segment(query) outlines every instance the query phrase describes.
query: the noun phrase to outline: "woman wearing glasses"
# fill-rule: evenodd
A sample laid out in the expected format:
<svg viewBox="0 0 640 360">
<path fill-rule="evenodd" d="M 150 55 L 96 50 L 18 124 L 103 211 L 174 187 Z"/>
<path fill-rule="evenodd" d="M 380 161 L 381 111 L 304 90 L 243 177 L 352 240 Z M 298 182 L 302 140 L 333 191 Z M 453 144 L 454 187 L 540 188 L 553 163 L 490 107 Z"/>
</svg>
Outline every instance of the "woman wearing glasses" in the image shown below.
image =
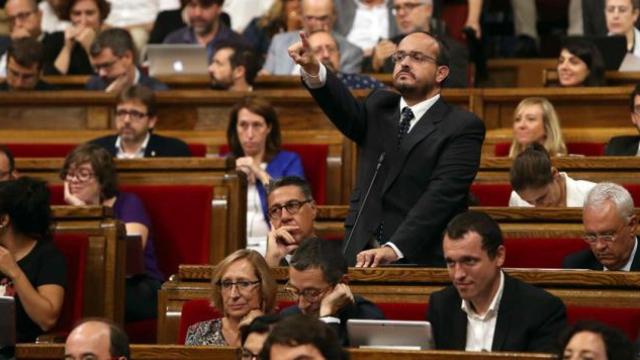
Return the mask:
<svg viewBox="0 0 640 360">
<path fill-rule="evenodd" d="M 38 336 L 54 327 L 61 313 L 67 277 L 64 257 L 52 242 L 51 227 L 51 216 L 49 204 L 49 192 L 44 182 L 30 178 L 24 177 L 18 179 L 0 182 L 0 296 L 14 297 L 16 306 L 16 318 L 17 342 L 33 342 Z M 0 314 L 3 318 L 7 314 Z"/>
<path fill-rule="evenodd" d="M 270 103 L 261 98 L 247 97 L 236 104 L 231 111 L 227 134 L 230 155 L 236 159 L 236 169 L 246 174 L 249 182 L 247 197 L 247 248 L 255 250 L 264 255 L 266 253 L 267 237 L 269 230 L 269 217 L 267 211 L 266 187 L 272 179 L 293 175 L 304 178 L 304 173 L 300 157 L 295 153 L 281 150 L 281 138 L 279 122 L 275 110 Z"/>
<path fill-rule="evenodd" d="M 193 324 L 188 329 L 185 340 L 185 345 L 211 345 L 241 347 L 241 326 L 250 323 L 255 317 L 273 312 L 276 300 L 277 285 L 263 257 L 257 252 L 253 250 L 242 249 L 236 251 L 221 261 L 217 266 L 212 279 L 213 289 L 212 300 L 215 307 L 220 313 L 222 317 Z"/>
<path fill-rule="evenodd" d="M 77 146 L 66 158 L 60 175 L 64 183 L 64 199 L 67 204 L 76 206 L 101 205 L 113 208 L 114 217 L 125 224 L 127 235 L 137 235 L 141 237 L 144 254 L 144 261 L 145 273 L 131 276 L 126 279 L 125 293 L 126 297 L 125 310 L 125 317 L 127 321 L 133 321 L 152 318 L 156 318 L 157 291 L 160 287 L 164 278 L 157 265 L 154 248 L 153 235 L 151 231 L 151 220 L 141 200 L 135 194 L 118 191 L 116 169 L 110 153 L 99 145 L 88 143 Z"/>
<path fill-rule="evenodd" d="M 103 29 L 103 23 L 110 11 L 110 4 L 105 0 L 71 0 L 64 8 L 62 20 L 69 20 L 72 24 L 63 31 L 52 33 L 49 40 L 45 44 L 44 74 L 63 75 L 71 74 L 80 75 L 87 75 L 95 73 L 90 61 L 90 47 L 97 35 Z"/>
<path fill-rule="evenodd" d="M 587 194 L 596 184 L 588 181 L 571 179 L 566 173 L 560 172 L 552 165 L 549 155 L 542 145 L 534 143 L 516 157 L 510 171 L 510 181 L 513 189 L 508 206 L 517 207 L 582 207 Z"/>
</svg>

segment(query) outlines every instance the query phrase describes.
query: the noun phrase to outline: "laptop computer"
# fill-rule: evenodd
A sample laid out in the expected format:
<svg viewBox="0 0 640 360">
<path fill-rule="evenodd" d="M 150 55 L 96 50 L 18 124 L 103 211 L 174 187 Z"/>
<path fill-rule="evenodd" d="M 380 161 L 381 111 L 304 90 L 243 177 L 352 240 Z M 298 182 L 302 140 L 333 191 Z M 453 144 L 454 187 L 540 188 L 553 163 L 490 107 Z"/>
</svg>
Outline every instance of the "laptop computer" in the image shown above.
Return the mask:
<svg viewBox="0 0 640 360">
<path fill-rule="evenodd" d="M 208 63 L 207 48 L 201 45 L 185 44 L 149 44 L 146 49 L 148 62 L 149 76 L 176 75 L 204 75 L 208 74 Z"/>
<path fill-rule="evenodd" d="M 385 348 L 415 350 L 429 350 L 434 348 L 434 344 L 431 325 L 428 321 L 375 320 L 363 319 L 349 319 L 347 323 L 347 330 L 351 347 L 371 348 Z"/>
<path fill-rule="evenodd" d="M 15 315 L 16 312 L 15 307 L 15 301 L 13 297 L 0 296 L 0 359 L 15 359 L 16 330 Z"/>
</svg>

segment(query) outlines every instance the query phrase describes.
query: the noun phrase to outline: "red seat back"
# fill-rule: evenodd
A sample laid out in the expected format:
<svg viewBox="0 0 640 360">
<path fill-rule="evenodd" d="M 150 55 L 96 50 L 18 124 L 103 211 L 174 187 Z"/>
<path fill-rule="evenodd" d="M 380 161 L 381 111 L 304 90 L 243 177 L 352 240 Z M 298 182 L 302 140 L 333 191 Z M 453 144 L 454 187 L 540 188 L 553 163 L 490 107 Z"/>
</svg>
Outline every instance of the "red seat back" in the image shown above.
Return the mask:
<svg viewBox="0 0 640 360">
<path fill-rule="evenodd" d="M 213 187 L 208 185 L 122 185 L 119 190 L 134 193 L 141 198 L 152 221 L 155 250 L 159 268 L 166 276 L 176 273 L 180 264 L 208 264 L 209 260 L 211 223 L 211 203 L 213 199 Z M 63 197 L 63 188 L 60 184 L 51 186 L 51 204 L 64 204 Z"/>
<path fill-rule="evenodd" d="M 508 206 L 510 195 L 512 190 L 510 184 L 506 183 L 486 184 L 488 183 L 472 183 L 470 190 L 473 195 L 478 201 L 477 206 L 491 206 L 504 207 Z"/>
<path fill-rule="evenodd" d="M 425 303 L 376 303 L 383 313 L 385 318 L 391 320 L 425 321 L 426 317 L 426 313 L 429 305 Z"/>
<path fill-rule="evenodd" d="M 622 330 L 632 340 L 637 339 L 640 332 L 640 308 L 624 308 L 610 307 L 606 306 L 602 307 L 567 305 L 567 311 L 568 323 L 573 324 L 580 320 L 595 320 Z"/>
<path fill-rule="evenodd" d="M 313 194 L 314 199 L 318 205 L 322 205 L 326 203 L 326 189 L 327 167 L 327 159 L 329 152 L 329 146 L 326 144 L 282 144 L 284 150 L 295 152 L 300 156 L 306 179 L 310 184 Z M 224 157 L 229 151 L 229 146 L 226 144 L 219 147 L 219 155 Z"/>
<path fill-rule="evenodd" d="M 89 240 L 87 234 L 62 233 L 54 233 L 54 243 L 64 256 L 66 261 L 67 271 L 67 287 L 65 290 L 64 302 L 61 315 L 56 326 L 56 331 L 60 331 L 67 332 L 71 330 L 74 324 L 82 318 L 84 309 L 83 305 L 85 296 L 84 289 L 85 273 Z"/>
<path fill-rule="evenodd" d="M 193 157 L 205 157 L 207 153 L 207 146 L 206 144 L 198 143 L 189 143 L 188 146 Z"/>
<path fill-rule="evenodd" d="M 505 267 L 520 268 L 550 268 L 555 269 L 562 268 L 562 261 L 569 254 L 588 248 L 588 245 L 580 238 L 505 238 L 504 242 L 506 249 Z"/>
</svg>

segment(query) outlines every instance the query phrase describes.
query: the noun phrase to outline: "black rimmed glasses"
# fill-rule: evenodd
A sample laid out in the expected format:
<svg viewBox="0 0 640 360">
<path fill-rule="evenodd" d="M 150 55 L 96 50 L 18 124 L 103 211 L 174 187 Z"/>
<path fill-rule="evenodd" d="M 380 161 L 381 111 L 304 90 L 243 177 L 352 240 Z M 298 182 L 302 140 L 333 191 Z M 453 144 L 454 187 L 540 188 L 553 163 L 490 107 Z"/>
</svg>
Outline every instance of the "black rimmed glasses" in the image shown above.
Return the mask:
<svg viewBox="0 0 640 360">
<path fill-rule="evenodd" d="M 309 199 L 304 201 L 296 200 L 292 200 L 280 205 L 281 204 L 276 204 L 269 208 L 268 213 L 270 219 L 275 220 L 280 220 L 282 213 L 281 209 L 285 209 L 290 215 L 294 215 L 298 213 L 303 205 L 304 205 L 313 201 Z"/>
</svg>

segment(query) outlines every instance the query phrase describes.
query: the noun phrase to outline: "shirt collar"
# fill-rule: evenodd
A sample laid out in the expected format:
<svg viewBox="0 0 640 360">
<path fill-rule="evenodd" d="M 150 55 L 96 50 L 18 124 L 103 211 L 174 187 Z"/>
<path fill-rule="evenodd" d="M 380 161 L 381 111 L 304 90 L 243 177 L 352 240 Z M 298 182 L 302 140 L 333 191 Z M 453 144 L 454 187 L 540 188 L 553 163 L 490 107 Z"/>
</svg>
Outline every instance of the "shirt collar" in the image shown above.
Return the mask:
<svg viewBox="0 0 640 360">
<path fill-rule="evenodd" d="M 409 107 L 412 111 L 416 120 L 421 119 L 424 114 L 435 104 L 440 97 L 440 94 L 436 94 L 436 95 L 412 106 L 409 106 L 401 96 L 400 103 L 400 111 L 406 107 Z"/>
<path fill-rule="evenodd" d="M 630 271 L 633 261 L 634 260 L 638 245 L 638 239 L 639 238 L 635 237 L 634 242 L 634 246 L 629 258 L 626 264 L 621 268 L 617 271 Z M 603 266 L 604 271 L 610 271 L 610 270 Z"/>
<path fill-rule="evenodd" d="M 141 74 L 137 67 L 135 67 L 134 78 L 133 84 L 139 84 L 140 79 L 141 75 Z"/>
<path fill-rule="evenodd" d="M 116 158 L 126 158 L 130 159 L 135 158 L 144 158 L 146 149 L 148 145 L 150 138 L 150 134 L 148 131 L 146 136 L 140 147 L 136 153 L 126 153 L 122 147 L 122 141 L 120 136 L 117 137 L 115 144 L 116 150 L 117 151 Z"/>
<path fill-rule="evenodd" d="M 462 300 L 461 309 L 469 316 L 474 317 L 480 320 L 484 320 L 493 316 L 496 314 L 499 308 L 502 295 L 503 295 L 504 285 L 504 275 L 501 269 L 500 272 L 500 280 L 499 287 L 486 313 L 481 315 L 476 313 L 470 301 Z"/>
</svg>

